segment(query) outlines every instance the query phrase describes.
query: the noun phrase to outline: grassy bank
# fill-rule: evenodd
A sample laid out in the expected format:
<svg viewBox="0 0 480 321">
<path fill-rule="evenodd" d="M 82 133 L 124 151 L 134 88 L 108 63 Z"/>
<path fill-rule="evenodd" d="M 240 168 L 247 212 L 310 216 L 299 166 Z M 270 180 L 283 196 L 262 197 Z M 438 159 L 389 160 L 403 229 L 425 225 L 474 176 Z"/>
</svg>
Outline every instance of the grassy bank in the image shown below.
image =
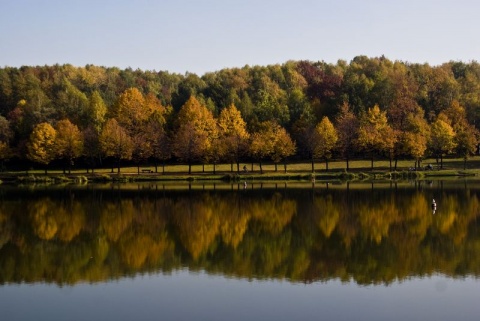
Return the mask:
<svg viewBox="0 0 480 321">
<path fill-rule="evenodd" d="M 348 172 L 345 161 L 330 161 L 327 172 L 325 162 L 316 162 L 313 174 L 310 163 L 296 163 L 288 164 L 286 173 L 283 164 L 279 164 L 275 172 L 275 164 L 263 164 L 261 172 L 259 164 L 241 163 L 240 168 L 246 165 L 247 171 L 236 172 L 236 165 L 232 173 L 230 164 L 215 165 L 215 174 L 213 165 L 193 165 L 188 175 L 188 165 L 170 165 L 163 167 L 141 166 L 139 175 L 137 167 L 122 167 L 119 172 L 110 168 L 96 169 L 93 173 L 84 169 L 76 169 L 67 174 L 61 170 L 55 169 L 49 170 L 46 176 L 44 170 L 32 170 L 20 172 L 6 172 L 0 173 L 0 181 L 9 182 L 32 183 L 40 182 L 47 183 L 70 182 L 84 183 L 90 181 L 108 181 L 117 182 L 140 181 L 188 181 L 211 180 L 234 181 L 267 181 L 306 180 L 353 180 L 402 179 L 430 179 L 465 176 L 476 176 L 480 174 L 480 157 L 475 157 L 467 161 L 465 170 L 463 159 L 448 159 L 443 162 L 443 169 L 439 168 L 435 161 L 430 159 L 423 161 L 423 165 L 432 164 L 434 170 L 412 170 L 413 162 L 404 160 L 397 162 L 397 170 L 391 170 L 389 161 L 375 161 L 373 171 L 371 167 L 371 161 L 365 160 L 358 160 L 350 161 Z"/>
</svg>

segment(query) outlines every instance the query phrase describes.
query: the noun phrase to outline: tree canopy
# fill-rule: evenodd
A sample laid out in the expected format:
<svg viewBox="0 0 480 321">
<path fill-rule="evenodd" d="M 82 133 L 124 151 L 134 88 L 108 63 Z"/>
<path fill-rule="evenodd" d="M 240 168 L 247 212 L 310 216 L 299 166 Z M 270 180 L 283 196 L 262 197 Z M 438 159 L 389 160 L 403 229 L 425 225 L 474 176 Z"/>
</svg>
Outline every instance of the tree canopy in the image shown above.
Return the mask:
<svg viewBox="0 0 480 321">
<path fill-rule="evenodd" d="M 1 156 L 4 161 L 12 158 L 40 163 L 27 147 L 35 127 L 42 123 L 53 125 L 66 119 L 83 133 L 95 130 L 97 135 L 85 135 L 92 147 L 109 121 L 114 119 L 131 139 L 137 139 L 134 160 L 166 160 L 173 156 L 173 161 L 204 163 L 222 161 L 233 163 L 259 156 L 249 155 L 245 146 L 252 143 L 254 133 L 260 132 L 266 122 L 279 124 L 293 140 L 296 146 L 293 157 L 302 160 L 328 156 L 348 160 L 354 157 L 362 157 L 367 150 L 370 157 L 389 158 L 410 157 L 419 163 L 422 158 L 454 155 L 466 158 L 477 152 L 478 128 L 480 121 L 480 65 L 476 62 L 447 62 L 437 66 L 389 60 L 385 57 L 357 56 L 349 62 L 339 60 L 336 64 L 319 61 L 290 61 L 283 64 L 224 69 L 199 76 L 191 73 L 183 75 L 160 72 L 92 66 L 76 67 L 68 65 L 8 67 L 0 68 L 0 132 Z M 314 128 L 327 116 L 339 138 L 332 148 L 324 139 L 320 144 Z M 439 135 L 446 132 L 445 119 L 452 130 L 450 140 L 441 139 Z M 170 154 L 158 146 L 172 146 Z M 86 163 L 87 155 L 78 157 L 80 163 Z M 65 156 L 57 154 L 51 161 Z M 318 147 L 325 151 L 318 154 Z"/>
</svg>

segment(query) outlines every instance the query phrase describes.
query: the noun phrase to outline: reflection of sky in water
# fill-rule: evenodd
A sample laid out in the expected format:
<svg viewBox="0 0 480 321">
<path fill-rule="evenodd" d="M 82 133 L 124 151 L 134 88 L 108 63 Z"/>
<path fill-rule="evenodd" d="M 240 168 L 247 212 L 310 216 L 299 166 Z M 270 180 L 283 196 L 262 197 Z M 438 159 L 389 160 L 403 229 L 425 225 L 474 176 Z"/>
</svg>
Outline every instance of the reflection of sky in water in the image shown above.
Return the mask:
<svg viewBox="0 0 480 321">
<path fill-rule="evenodd" d="M 474 320 L 480 318 L 479 289 L 480 282 L 472 278 L 454 279 L 439 276 L 423 279 L 413 279 L 385 286 L 359 286 L 353 283 L 342 283 L 338 280 L 324 283 L 294 284 L 284 281 L 246 281 L 183 271 L 178 271 L 168 275 L 139 276 L 131 279 L 93 285 L 85 284 L 60 288 L 54 285 L 10 285 L 0 287 L 0 308 L 3 320 L 205 320 L 388 320 Z"/>
</svg>

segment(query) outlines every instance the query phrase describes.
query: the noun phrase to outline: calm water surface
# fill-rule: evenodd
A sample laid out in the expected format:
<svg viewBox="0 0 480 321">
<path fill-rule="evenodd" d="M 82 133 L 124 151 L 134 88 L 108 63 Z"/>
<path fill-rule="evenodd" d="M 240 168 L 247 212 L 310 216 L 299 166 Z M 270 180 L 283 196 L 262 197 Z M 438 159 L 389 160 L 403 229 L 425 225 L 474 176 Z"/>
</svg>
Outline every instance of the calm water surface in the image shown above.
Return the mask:
<svg viewBox="0 0 480 321">
<path fill-rule="evenodd" d="M 458 181 L 449 182 L 322 184 L 251 184 L 245 189 L 240 185 L 157 185 L 153 184 L 115 185 L 0 187 L 0 308 L 3 320 L 255 320 L 472 320 L 480 318 L 480 232 L 478 218 L 480 214 L 480 181 Z M 432 209 L 431 200 L 436 199 L 437 207 Z"/>
</svg>

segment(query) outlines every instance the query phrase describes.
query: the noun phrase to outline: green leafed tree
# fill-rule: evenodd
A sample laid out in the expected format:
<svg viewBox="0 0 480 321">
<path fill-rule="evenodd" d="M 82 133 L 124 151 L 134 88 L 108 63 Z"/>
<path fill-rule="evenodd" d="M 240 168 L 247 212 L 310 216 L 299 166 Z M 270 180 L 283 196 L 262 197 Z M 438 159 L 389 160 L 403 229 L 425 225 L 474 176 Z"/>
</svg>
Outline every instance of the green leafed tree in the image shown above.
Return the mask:
<svg viewBox="0 0 480 321">
<path fill-rule="evenodd" d="M 89 99 L 89 103 L 87 111 L 87 117 L 89 125 L 96 129 L 97 132 L 100 133 L 102 127 L 106 120 L 107 107 L 103 99 L 98 91 L 94 91 Z"/>
<path fill-rule="evenodd" d="M 10 128 L 10 124 L 8 120 L 4 117 L 0 115 L 0 171 L 2 171 L 4 166 L 4 161 L 8 159 L 13 155 L 12 151 L 10 147 L 10 141 L 11 141 L 13 137 L 13 133 Z"/>
</svg>

